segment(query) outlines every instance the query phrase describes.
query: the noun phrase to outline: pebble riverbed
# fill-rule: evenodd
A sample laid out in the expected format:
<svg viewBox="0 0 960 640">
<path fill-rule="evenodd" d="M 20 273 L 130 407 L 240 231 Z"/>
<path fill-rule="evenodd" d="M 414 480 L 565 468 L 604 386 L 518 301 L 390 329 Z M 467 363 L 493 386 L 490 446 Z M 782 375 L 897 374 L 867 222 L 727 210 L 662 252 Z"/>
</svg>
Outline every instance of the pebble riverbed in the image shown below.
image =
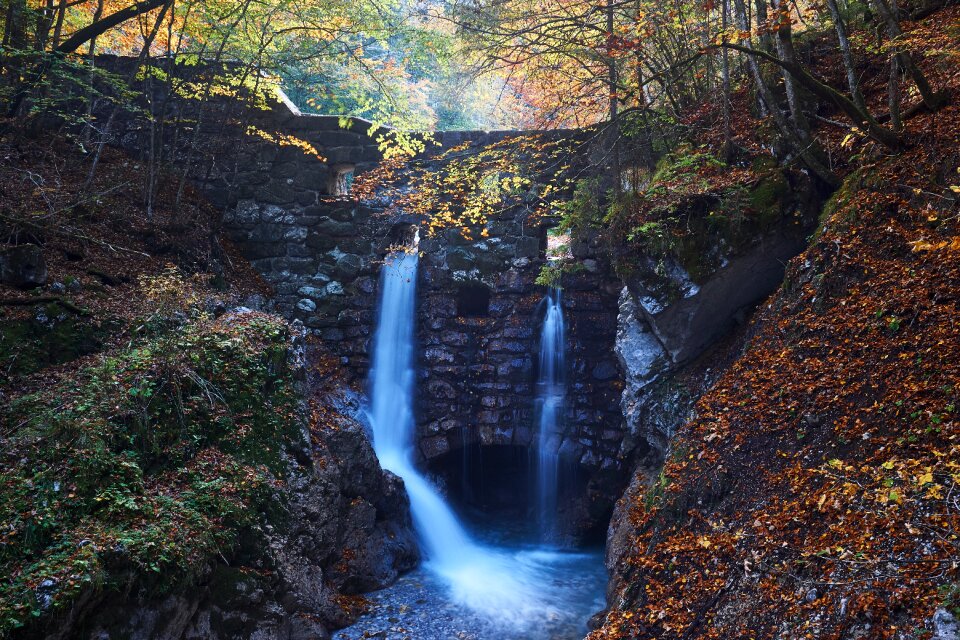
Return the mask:
<svg viewBox="0 0 960 640">
<path fill-rule="evenodd" d="M 366 596 L 370 602 L 369 610 L 353 625 L 334 633 L 333 640 L 361 640 L 371 638 L 390 640 L 573 640 L 585 637 L 589 618 L 604 607 L 603 595 L 607 578 L 601 550 L 559 550 L 518 542 L 515 528 L 490 529 L 487 525 L 479 536 L 485 543 L 514 556 L 519 564 L 537 572 L 544 586 L 544 599 L 552 605 L 525 621 L 498 619 L 496 612 L 479 611 L 452 600 L 447 583 L 425 565 L 402 577 L 392 586 Z"/>
</svg>

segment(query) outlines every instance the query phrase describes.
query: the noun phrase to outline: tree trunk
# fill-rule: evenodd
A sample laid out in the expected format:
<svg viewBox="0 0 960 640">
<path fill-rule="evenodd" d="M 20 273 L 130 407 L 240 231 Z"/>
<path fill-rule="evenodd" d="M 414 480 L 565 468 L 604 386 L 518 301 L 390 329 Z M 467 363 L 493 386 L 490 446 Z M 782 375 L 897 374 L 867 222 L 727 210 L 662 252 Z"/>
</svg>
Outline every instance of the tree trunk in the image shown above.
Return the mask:
<svg viewBox="0 0 960 640">
<path fill-rule="evenodd" d="M 8 0 L 9 4 L 7 8 L 6 21 L 3 39 L 3 46 L 18 50 L 26 49 L 28 40 L 26 26 L 28 9 L 26 0 Z"/>
<path fill-rule="evenodd" d="M 144 0 L 138 3 L 104 17 L 98 17 L 89 25 L 80 29 L 65 40 L 55 49 L 58 53 L 72 53 L 88 42 L 94 40 L 100 35 L 126 21 L 158 8 L 165 4 L 169 0 Z M 102 16 L 102 2 L 100 8 Z"/>
<path fill-rule="evenodd" d="M 890 123 L 893 130 L 899 133 L 903 130 L 903 123 L 901 115 L 900 78 L 900 69 L 897 56 L 891 56 L 890 61 L 890 73 L 888 83 L 888 101 L 890 116 Z"/>
<path fill-rule="evenodd" d="M 759 65 L 754 55 L 749 55 L 752 47 L 740 45 L 739 50 L 748 54 L 747 62 L 754 79 L 758 92 L 766 104 L 771 116 L 778 128 L 807 166 L 825 183 L 835 188 L 839 186 L 840 182 L 838 178 L 821 159 L 819 154 L 815 152 L 816 141 L 805 142 L 798 138 L 777 103 L 769 86 L 763 76 Z M 750 27 L 744 0 L 734 0 L 734 5 L 738 27 L 742 32 L 749 33 Z M 749 45 L 749 38 L 743 41 Z M 733 49 L 737 46 L 727 44 Z"/>
<path fill-rule="evenodd" d="M 934 92 L 922 71 L 917 67 L 908 51 L 899 44 L 894 44 L 894 50 L 898 65 L 910 75 L 916 84 L 925 105 L 932 111 L 940 109 L 946 102 L 947 98 L 946 94 Z M 902 35 L 898 15 L 899 11 L 895 1 L 892 7 L 884 0 L 872 0 L 873 5 L 885 23 L 889 37 L 894 40 Z"/>
<path fill-rule="evenodd" d="M 798 65 L 796 54 L 792 39 L 792 20 L 789 7 L 784 4 L 783 0 L 773 0 L 773 8 L 776 13 L 775 21 L 778 26 L 775 37 L 775 43 L 779 58 L 789 64 Z M 792 122 L 800 139 L 806 141 L 810 139 L 811 135 L 810 125 L 804 113 L 801 99 L 798 93 L 794 77 L 784 68 L 780 68 Z"/>
<path fill-rule="evenodd" d="M 68 3 L 68 0 L 62 0 L 59 5 L 51 43 L 52 48 L 55 49 L 59 46 Z"/>
<path fill-rule="evenodd" d="M 800 65 L 786 63 L 772 55 L 761 51 L 729 43 L 723 46 L 769 61 L 789 71 L 802 86 L 819 98 L 832 103 L 847 114 L 854 123 L 876 140 L 894 150 L 900 150 L 904 144 L 896 134 L 880 125 L 868 112 L 861 111 L 852 101 L 843 94 L 814 77 Z"/>
<path fill-rule="evenodd" d="M 826 0 L 837 34 L 848 85 L 853 102 L 861 109 L 866 111 L 866 105 L 860 89 L 846 27 L 842 17 L 836 0 Z"/>
<path fill-rule="evenodd" d="M 766 0 L 755 0 L 754 4 L 756 11 L 756 22 L 760 30 L 759 38 L 760 44 L 760 48 L 768 52 L 773 52 L 773 43 L 772 38 L 769 32 L 766 28 L 768 21 L 768 9 Z M 747 14 L 746 7 L 744 7 L 744 15 L 746 19 L 746 24 L 750 25 L 750 19 Z"/>
<path fill-rule="evenodd" d="M 722 91 L 723 109 L 722 107 L 724 136 L 723 161 L 730 164 L 733 154 L 731 100 L 731 86 L 729 56 L 729 51 L 725 46 L 722 51 Z M 723 0 L 721 7 L 721 27 L 725 35 L 728 27 L 729 0 Z"/>
<path fill-rule="evenodd" d="M 54 0 L 46 0 L 45 4 L 42 9 L 37 11 L 36 31 L 34 37 L 34 48 L 38 51 L 44 51 L 48 40 L 53 23 L 54 11 Z"/>
<path fill-rule="evenodd" d="M 149 49 L 158 33 L 167 11 L 172 4 L 173 0 L 164 0 L 165 3 L 144 43 L 136 63 L 126 79 L 125 84 L 131 84 L 143 62 L 149 54 Z M 122 105 L 118 103 L 113 108 L 105 124 L 84 186 L 85 190 L 91 186 L 95 176 L 98 163 L 114 120 L 119 113 Z M 94 41 L 91 40 L 91 50 Z"/>
<path fill-rule="evenodd" d="M 618 119 L 619 106 L 618 101 L 618 72 L 613 48 L 614 40 L 614 0 L 607 0 L 606 9 L 606 21 L 609 86 L 609 121 L 614 133 L 613 154 L 614 192 L 620 194 L 622 183 L 620 160 L 620 135 Z"/>
</svg>

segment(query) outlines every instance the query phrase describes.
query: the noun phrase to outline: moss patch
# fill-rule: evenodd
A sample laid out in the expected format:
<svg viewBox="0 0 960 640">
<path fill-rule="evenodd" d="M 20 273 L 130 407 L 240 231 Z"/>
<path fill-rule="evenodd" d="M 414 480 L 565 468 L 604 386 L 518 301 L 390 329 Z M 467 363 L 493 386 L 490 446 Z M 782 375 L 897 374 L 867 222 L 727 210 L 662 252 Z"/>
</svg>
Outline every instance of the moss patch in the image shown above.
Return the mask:
<svg viewBox="0 0 960 640">
<path fill-rule="evenodd" d="M 101 349 L 106 338 L 117 329 L 117 324 L 111 321 L 99 322 L 66 312 L 55 303 L 37 307 L 30 318 L 0 318 L 0 362 L 5 363 L 0 375 L 0 380 L 6 380 L 11 377 L 33 373 L 48 366 L 63 364 Z"/>
<path fill-rule="evenodd" d="M 161 590 L 190 579 L 211 559 L 229 551 L 241 533 L 269 513 L 282 471 L 282 451 L 297 437 L 296 396 L 287 358 L 288 331 L 282 320 L 252 313 L 213 321 L 200 318 L 128 348 L 102 356 L 97 364 L 40 391 L 14 400 L 0 412 L 4 426 L 0 499 L 0 574 L 0 635 L 68 607 L 85 591 L 118 588 L 133 575 Z"/>
</svg>

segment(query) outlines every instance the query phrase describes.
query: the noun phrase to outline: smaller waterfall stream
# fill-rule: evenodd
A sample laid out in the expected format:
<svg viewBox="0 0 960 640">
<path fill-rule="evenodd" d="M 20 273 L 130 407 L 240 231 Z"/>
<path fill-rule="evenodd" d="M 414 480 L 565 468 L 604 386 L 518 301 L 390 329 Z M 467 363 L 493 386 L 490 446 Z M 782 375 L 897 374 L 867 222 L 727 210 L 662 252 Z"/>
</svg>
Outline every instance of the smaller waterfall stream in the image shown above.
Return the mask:
<svg viewBox="0 0 960 640">
<path fill-rule="evenodd" d="M 564 322 L 561 304 L 561 294 L 559 289 L 551 288 L 544 300 L 546 306 L 541 335 L 537 392 L 538 434 L 538 522 L 542 542 L 555 542 L 558 536 L 557 512 L 558 506 L 558 488 L 560 479 L 558 451 L 562 434 L 562 418 L 565 392 L 564 371 L 564 351 L 565 345 Z"/>
<path fill-rule="evenodd" d="M 396 620 L 397 613 L 409 610 L 411 604 L 391 605 L 391 592 L 400 600 L 414 599 L 430 609 L 417 618 L 422 630 L 397 636 L 416 638 L 454 637 L 445 635 L 452 628 L 473 629 L 474 637 L 493 638 L 553 638 L 582 637 L 587 616 L 602 605 L 602 564 L 597 553 L 564 553 L 534 545 L 507 541 L 499 532 L 489 536 L 493 544 L 481 544 L 469 535 L 439 491 L 413 464 L 415 429 L 413 402 L 415 381 L 414 356 L 417 255 L 400 253 L 389 256 L 382 269 L 378 323 L 373 345 L 370 404 L 367 412 L 373 431 L 374 449 L 383 467 L 403 478 L 410 499 L 412 516 L 424 552 L 426 575 L 421 569 L 379 595 L 388 620 Z M 354 638 L 348 628 L 336 638 Z M 440 597 L 455 605 L 454 615 Z M 438 593 L 437 584 L 443 584 L 443 596 Z M 371 624 L 381 624 L 375 616 Z"/>
</svg>

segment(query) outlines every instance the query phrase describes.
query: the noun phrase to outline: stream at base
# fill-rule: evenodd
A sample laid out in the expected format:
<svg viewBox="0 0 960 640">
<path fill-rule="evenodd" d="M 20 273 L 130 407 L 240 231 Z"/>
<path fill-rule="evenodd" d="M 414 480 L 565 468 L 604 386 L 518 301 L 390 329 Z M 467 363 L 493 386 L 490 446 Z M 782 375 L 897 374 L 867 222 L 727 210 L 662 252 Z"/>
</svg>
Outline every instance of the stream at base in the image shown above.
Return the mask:
<svg viewBox="0 0 960 640">
<path fill-rule="evenodd" d="M 511 601 L 506 608 L 494 597 L 489 608 L 484 603 L 484 596 L 501 592 L 502 585 L 490 583 L 477 585 L 480 594 L 460 591 L 428 562 L 402 577 L 391 587 L 366 595 L 371 607 L 353 625 L 334 633 L 333 640 L 360 640 L 366 638 L 381 638 L 389 640 L 574 640 L 586 636 L 588 618 L 604 607 L 604 591 L 607 578 L 601 549 L 563 550 L 545 547 L 537 542 L 537 531 L 522 531 L 523 523 L 506 521 L 500 516 L 494 524 L 481 514 L 475 514 L 467 521 L 475 540 L 492 556 L 499 559 L 507 579 L 523 584 L 528 602 Z"/>
</svg>

